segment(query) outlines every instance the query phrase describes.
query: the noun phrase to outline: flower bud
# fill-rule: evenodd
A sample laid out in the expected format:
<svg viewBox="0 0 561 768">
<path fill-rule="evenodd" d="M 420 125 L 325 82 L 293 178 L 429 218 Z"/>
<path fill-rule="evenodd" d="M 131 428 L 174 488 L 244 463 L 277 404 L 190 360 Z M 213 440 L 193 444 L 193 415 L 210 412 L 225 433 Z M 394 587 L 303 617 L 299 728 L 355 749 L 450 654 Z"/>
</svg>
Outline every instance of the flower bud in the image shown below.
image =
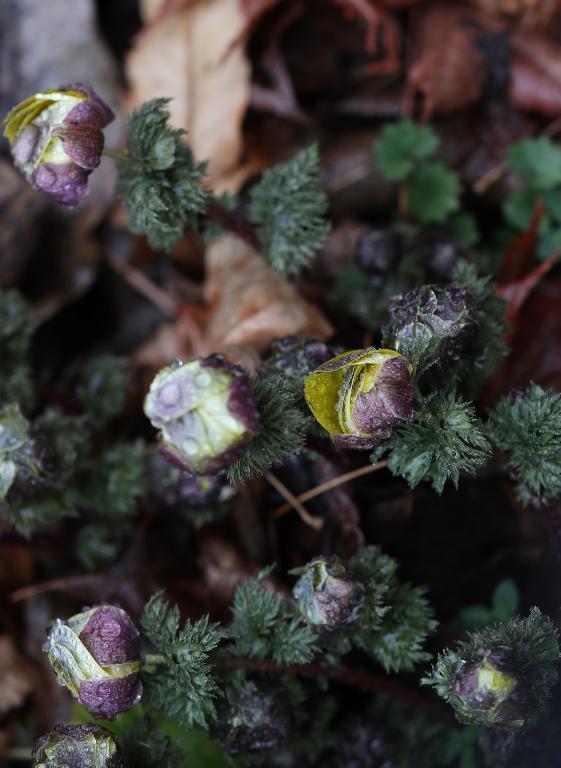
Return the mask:
<svg viewBox="0 0 561 768">
<path fill-rule="evenodd" d="M 464 288 L 451 285 L 426 285 L 410 290 L 388 306 L 389 320 L 382 331 L 385 342 L 408 357 L 412 344 L 421 344 L 428 354 L 442 362 L 457 359 L 474 329 L 474 304 L 469 294 Z"/>
<path fill-rule="evenodd" d="M 260 429 L 259 415 L 254 400 L 248 375 L 240 367 L 229 363 L 219 354 L 184 364 L 172 365 L 163 369 L 157 374 L 151 385 L 144 404 L 144 412 L 154 426 L 161 430 L 160 435 L 164 452 L 170 460 L 194 474 L 200 475 L 216 473 L 230 464 L 242 453 L 245 446 Z"/>
<path fill-rule="evenodd" d="M 333 556 L 314 559 L 301 569 L 295 569 L 292 573 L 301 574 L 293 589 L 293 596 L 305 620 L 320 630 L 332 631 L 352 622 L 356 619 L 363 601 L 363 588 L 352 576 L 339 558 Z"/>
<path fill-rule="evenodd" d="M 304 378 L 316 368 L 333 356 L 332 350 L 323 342 L 310 339 L 300 340 L 293 336 L 289 336 L 274 340 L 265 359 L 263 366 L 266 375 L 280 375 L 290 382 L 301 383 Z"/>
<path fill-rule="evenodd" d="M 515 675 L 512 650 L 505 648 L 490 651 L 478 659 L 460 662 L 455 672 L 450 693 L 450 702 L 456 711 L 459 720 L 466 723 L 475 723 L 491 727 L 497 727 L 515 731 L 522 729 L 531 713 L 527 711 L 529 698 L 524 684 Z"/>
<path fill-rule="evenodd" d="M 305 398 L 315 418 L 329 433 L 333 441 L 342 447 L 362 449 L 369 449 L 390 436 L 394 428 L 400 421 L 411 419 L 413 415 L 412 402 L 413 393 L 408 362 L 394 350 L 367 348 L 347 352 L 337 356 L 323 364 L 306 378 L 304 385 Z"/>
<path fill-rule="evenodd" d="M 58 618 L 51 627 L 43 650 L 47 653 L 60 684 L 66 686 L 74 697 L 94 716 L 110 719 L 129 709 L 140 700 L 142 690 L 139 676 L 140 664 L 139 632 L 131 619 L 125 611 L 115 606 L 102 605 L 73 616 L 64 623 Z"/>
<path fill-rule="evenodd" d="M 67 725 L 59 724 L 55 725 L 52 731 L 38 740 L 33 753 L 33 768 L 125 768 L 119 748 L 112 734 L 105 729 L 92 723 L 78 725 Z"/>
<path fill-rule="evenodd" d="M 49 194 L 61 205 L 71 207 L 77 205 L 87 193 L 87 176 L 99 165 L 104 144 L 103 128 L 114 119 L 113 113 L 91 88 L 82 84 L 74 84 L 37 93 L 11 109 L 4 121 L 4 134 L 10 143 L 14 163 L 32 186 Z"/>
<path fill-rule="evenodd" d="M 226 689 L 225 698 L 218 702 L 217 707 L 216 721 L 213 726 L 213 735 L 229 755 L 237 755 L 241 753 L 254 752 L 275 748 L 285 740 L 288 734 L 290 721 L 287 705 L 279 691 L 266 682 L 259 680 L 246 680 L 238 686 L 231 686 Z"/>
</svg>

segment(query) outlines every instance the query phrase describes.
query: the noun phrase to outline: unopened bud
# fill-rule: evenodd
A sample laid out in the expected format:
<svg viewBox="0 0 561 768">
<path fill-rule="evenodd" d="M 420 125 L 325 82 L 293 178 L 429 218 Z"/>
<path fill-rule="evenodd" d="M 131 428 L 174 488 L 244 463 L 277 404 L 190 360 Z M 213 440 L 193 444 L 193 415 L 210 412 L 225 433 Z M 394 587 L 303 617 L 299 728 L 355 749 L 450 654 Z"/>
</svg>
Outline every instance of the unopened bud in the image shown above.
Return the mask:
<svg viewBox="0 0 561 768">
<path fill-rule="evenodd" d="M 60 684 L 66 686 L 70 692 L 93 716 L 111 719 L 132 707 L 141 697 L 139 632 L 129 615 L 123 609 L 109 605 L 101 605 L 76 615 L 64 622 L 58 618 L 51 627 L 44 649 L 48 656 Z"/>
<path fill-rule="evenodd" d="M 180 466 L 197 475 L 213 474 L 230 465 L 243 451 L 245 446 L 260 429 L 259 417 L 248 376 L 242 368 L 229 363 L 218 354 L 187 363 L 169 366 L 158 373 L 152 383 L 144 404 L 145 413 L 155 427 L 159 428 L 163 451 L 169 458 Z"/>
<path fill-rule="evenodd" d="M 394 350 L 367 348 L 343 353 L 323 364 L 306 378 L 304 386 L 306 401 L 316 419 L 330 434 L 333 441 L 342 447 L 365 449 L 370 449 L 391 435 L 394 428 L 402 421 L 411 419 L 413 415 L 412 404 L 413 394 L 410 367 L 406 359 Z"/>
<path fill-rule="evenodd" d="M 310 562 L 301 569 L 297 569 L 292 573 L 301 574 L 293 589 L 293 596 L 306 622 L 319 629 L 330 631 L 335 630 L 355 620 L 363 601 L 363 588 L 348 571 L 340 559 L 335 556 L 331 557 L 320 557 Z"/>
</svg>

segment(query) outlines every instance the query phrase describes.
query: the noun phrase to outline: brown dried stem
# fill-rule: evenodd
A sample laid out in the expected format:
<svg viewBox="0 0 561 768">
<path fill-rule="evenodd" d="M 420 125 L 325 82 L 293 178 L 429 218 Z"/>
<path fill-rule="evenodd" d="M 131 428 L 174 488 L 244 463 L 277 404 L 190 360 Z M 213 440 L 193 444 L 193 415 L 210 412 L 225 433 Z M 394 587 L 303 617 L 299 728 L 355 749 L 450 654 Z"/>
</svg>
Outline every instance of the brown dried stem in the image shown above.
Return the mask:
<svg viewBox="0 0 561 768">
<path fill-rule="evenodd" d="M 338 476 L 318 485 L 294 498 L 297 502 L 301 503 L 309 500 L 330 490 L 354 479 L 386 467 L 387 461 L 383 460 L 375 464 L 365 466 Z M 272 515 L 277 518 L 282 516 L 288 512 L 293 505 L 289 503 L 280 506 L 273 511 Z"/>
</svg>

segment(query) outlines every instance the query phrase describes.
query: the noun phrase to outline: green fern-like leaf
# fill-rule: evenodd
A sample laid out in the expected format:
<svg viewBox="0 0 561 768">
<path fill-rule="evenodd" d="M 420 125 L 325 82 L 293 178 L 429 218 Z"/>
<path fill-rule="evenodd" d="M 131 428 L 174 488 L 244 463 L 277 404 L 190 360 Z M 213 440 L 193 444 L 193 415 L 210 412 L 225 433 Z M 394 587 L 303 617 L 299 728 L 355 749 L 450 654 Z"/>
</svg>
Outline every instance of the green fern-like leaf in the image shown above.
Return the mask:
<svg viewBox="0 0 561 768">
<path fill-rule="evenodd" d="M 303 414 L 296 405 L 293 393 L 281 376 L 276 375 L 261 379 L 253 379 L 252 386 L 254 397 L 261 421 L 261 430 L 249 444 L 243 455 L 228 468 L 227 475 L 229 482 L 235 486 L 242 485 L 250 479 L 261 475 L 273 466 L 301 452 L 304 446 L 306 434 L 312 420 Z"/>
<path fill-rule="evenodd" d="M 350 626 L 350 637 L 353 644 L 373 657 L 388 671 L 398 671 L 412 670 L 416 663 L 430 658 L 422 648 L 427 636 L 436 628 L 432 610 L 424 595 L 424 589 L 401 583 L 396 575 L 397 563 L 394 559 L 382 553 L 377 546 L 363 547 L 349 563 L 349 569 L 362 585 L 364 589 L 364 602 L 359 612 L 357 620 Z"/>
<path fill-rule="evenodd" d="M 176 721 L 185 728 L 200 727 L 205 728 L 215 714 L 214 700 L 220 691 L 208 658 L 224 637 L 223 631 L 205 617 L 194 623 L 187 621 L 181 629 L 178 606 L 169 607 L 162 593 L 153 596 L 145 608 L 140 623 L 144 634 L 165 660 L 152 674 L 147 672 L 143 675 L 147 704 L 171 719 Z"/>
<path fill-rule="evenodd" d="M 317 176 L 319 157 L 317 145 L 313 144 L 300 152 L 289 161 L 264 172 L 261 181 L 251 189 L 251 202 L 249 216 L 263 245 L 265 258 L 279 272 L 289 275 L 297 274 L 308 265 L 313 255 L 325 243 L 330 231 L 330 224 L 324 219 L 328 205 L 327 198 L 320 185 Z"/>
<path fill-rule="evenodd" d="M 230 631 L 234 641 L 229 650 L 233 655 L 246 658 L 264 659 L 268 658 L 280 664 L 301 664 L 309 662 L 317 649 L 316 645 L 317 637 L 308 626 L 302 624 L 289 604 L 281 597 L 265 587 L 263 581 L 270 571 L 265 569 L 256 577 L 246 581 L 237 588 L 234 599 L 233 618 Z"/>
<path fill-rule="evenodd" d="M 526 390 L 502 398 L 490 413 L 488 425 L 488 432 L 496 448 L 507 456 L 507 465 L 515 477 L 517 495 L 523 504 L 546 504 L 561 495 L 561 394 L 551 389 L 544 389 L 532 383 Z"/>
<path fill-rule="evenodd" d="M 190 149 L 182 142 L 183 131 L 169 127 L 168 99 L 161 98 L 148 101 L 133 113 L 128 124 L 128 157 L 119 162 L 119 178 L 116 190 L 122 195 L 124 206 L 129 216 L 129 227 L 134 233 L 146 234 L 152 248 L 168 251 L 179 241 L 186 226 L 196 227 L 198 215 L 205 210 L 207 195 L 200 183 L 206 167 L 196 162 Z"/>
<path fill-rule="evenodd" d="M 441 493 L 447 480 L 451 480 L 457 488 L 461 472 L 473 474 L 487 461 L 491 447 L 485 435 L 483 426 L 476 416 L 473 407 L 452 395 L 436 398 L 429 407 L 420 414 L 418 421 L 405 424 L 398 428 L 387 443 L 371 456 L 377 461 L 382 453 L 389 449 L 388 467 L 393 474 L 403 476 L 413 489 L 423 480 L 429 480 L 437 493 Z"/>
</svg>

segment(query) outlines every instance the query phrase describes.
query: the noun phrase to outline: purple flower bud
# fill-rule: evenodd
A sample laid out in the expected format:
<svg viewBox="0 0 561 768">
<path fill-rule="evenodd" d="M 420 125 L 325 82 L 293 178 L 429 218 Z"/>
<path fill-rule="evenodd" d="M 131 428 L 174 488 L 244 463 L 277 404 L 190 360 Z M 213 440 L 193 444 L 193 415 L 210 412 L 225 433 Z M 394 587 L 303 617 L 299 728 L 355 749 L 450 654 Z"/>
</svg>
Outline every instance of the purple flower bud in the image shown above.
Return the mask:
<svg viewBox="0 0 561 768">
<path fill-rule="evenodd" d="M 410 377 L 410 367 L 408 361 L 393 350 L 368 348 L 344 353 L 323 364 L 305 379 L 304 392 L 309 407 L 316 419 L 329 433 L 333 441 L 342 447 L 362 449 L 370 449 L 389 436 L 400 421 L 411 419 L 413 415 L 412 404 L 413 392 Z"/>
<path fill-rule="evenodd" d="M 289 730 L 290 720 L 287 704 L 281 692 L 268 683 L 259 679 L 245 681 L 238 686 L 227 688 L 225 697 L 217 703 L 216 721 L 213 726 L 213 734 L 229 756 L 249 752 L 256 752 L 277 747 L 286 739 Z"/>
<path fill-rule="evenodd" d="M 126 768 L 113 734 L 98 725 L 89 723 L 80 725 L 68 725 L 58 724 L 54 726 L 53 730 L 38 740 L 33 753 L 33 768 Z"/>
<path fill-rule="evenodd" d="M 453 678 L 450 695 L 450 702 L 456 711 L 457 716 L 462 722 L 483 724 L 488 727 L 497 727 L 515 731 L 521 730 L 532 714 L 529 710 L 530 697 L 524 684 L 518 680 L 514 670 L 513 652 L 505 648 L 490 651 L 478 659 L 460 662 Z"/>
<path fill-rule="evenodd" d="M 68 688 L 73 696 L 95 716 L 110 719 L 129 709 L 140 700 L 142 690 L 139 676 L 140 666 L 140 654 L 139 633 L 134 623 L 125 611 L 115 606 L 102 605 L 78 614 L 63 622 L 59 619 L 52 625 L 44 648 L 60 683 Z"/>
<path fill-rule="evenodd" d="M 254 400 L 249 378 L 243 369 L 228 362 L 218 354 L 183 364 L 173 365 L 161 370 L 156 376 L 145 399 L 144 412 L 154 426 L 160 430 L 163 451 L 172 462 L 194 474 L 201 475 L 215 473 L 228 466 L 242 453 L 245 446 L 260 429 L 259 415 Z"/>
<path fill-rule="evenodd" d="M 9 140 L 15 165 L 32 185 L 50 195 L 61 205 L 71 207 L 76 205 L 86 196 L 88 175 L 99 165 L 104 144 L 103 128 L 113 120 L 114 114 L 89 86 L 80 83 L 39 92 L 11 109 L 4 121 L 4 134 Z"/>
<path fill-rule="evenodd" d="M 294 570 L 293 573 L 301 574 L 293 589 L 293 596 L 305 620 L 319 630 L 334 631 L 354 621 L 357 617 L 363 601 L 363 589 L 361 584 L 350 574 L 341 560 L 334 556 L 332 557 L 318 557 L 307 564 L 303 568 Z"/>
<path fill-rule="evenodd" d="M 471 336 L 475 328 L 473 299 L 464 288 L 452 285 L 426 285 L 412 289 L 391 303 L 388 308 L 389 319 L 382 331 L 384 342 L 409 357 L 410 346 L 422 344 L 427 353 L 441 362 L 457 359 Z"/>
</svg>

